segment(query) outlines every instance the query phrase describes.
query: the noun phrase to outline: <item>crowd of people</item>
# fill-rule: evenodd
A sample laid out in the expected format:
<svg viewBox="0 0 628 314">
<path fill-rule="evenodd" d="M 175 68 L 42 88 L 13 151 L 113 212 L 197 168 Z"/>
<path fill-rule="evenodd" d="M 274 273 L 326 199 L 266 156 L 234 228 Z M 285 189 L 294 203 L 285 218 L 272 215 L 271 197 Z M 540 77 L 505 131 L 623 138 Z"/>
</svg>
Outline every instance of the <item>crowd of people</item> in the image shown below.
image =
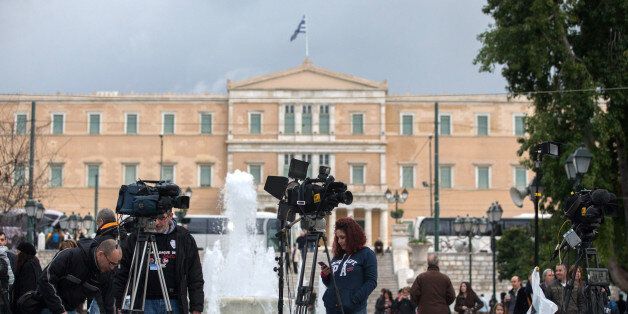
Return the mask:
<svg viewBox="0 0 628 314">
<path fill-rule="evenodd" d="M 97 213 L 96 221 L 98 228 L 94 238 L 81 237 L 78 241 L 72 240 L 58 230 L 48 236 L 46 246 L 55 247 L 59 250 L 49 263 L 42 269 L 34 246 L 26 241 L 18 244 L 16 256 L 6 249 L 6 236 L 0 232 L 0 269 L 6 269 L 10 273 L 9 284 L 0 301 L 0 313 L 14 313 L 71 314 L 87 312 L 91 314 L 106 313 L 117 313 L 131 301 L 124 296 L 132 260 L 137 233 L 129 234 L 119 226 L 114 212 L 108 209 L 103 209 Z M 164 276 L 168 297 L 174 313 L 187 313 L 200 314 L 203 309 L 204 298 L 202 270 L 197 246 L 191 234 L 184 228 L 177 225 L 170 210 L 155 219 L 155 239 L 160 262 L 158 266 L 155 256 L 149 256 L 149 269 L 147 281 L 144 313 L 163 313 L 165 305 L 157 270 L 160 266 Z M 143 280 L 137 289 L 143 292 Z M 140 301 L 141 295 L 139 292 L 135 302 Z"/>
</svg>

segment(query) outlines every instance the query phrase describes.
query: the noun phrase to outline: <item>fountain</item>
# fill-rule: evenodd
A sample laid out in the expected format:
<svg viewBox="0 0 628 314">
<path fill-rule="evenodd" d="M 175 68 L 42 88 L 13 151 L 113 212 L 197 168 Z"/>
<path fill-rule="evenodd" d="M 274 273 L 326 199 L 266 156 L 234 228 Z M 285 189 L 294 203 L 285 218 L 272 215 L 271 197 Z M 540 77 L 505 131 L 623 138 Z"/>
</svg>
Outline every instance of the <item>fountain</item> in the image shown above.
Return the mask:
<svg viewBox="0 0 628 314">
<path fill-rule="evenodd" d="M 223 243 L 228 246 L 228 250 L 222 250 L 221 241 L 217 241 L 212 248 L 206 248 L 203 264 L 203 274 L 205 282 L 204 290 L 206 295 L 207 313 L 269 313 L 276 312 L 278 290 L 277 283 L 277 276 L 273 269 L 275 265 L 275 253 L 273 248 L 268 248 L 262 243 L 255 240 L 254 235 L 257 206 L 256 199 L 256 191 L 253 182 L 253 178 L 250 174 L 238 170 L 227 175 L 224 191 L 224 203 L 226 210 L 225 214 L 228 218 L 232 228 Z"/>
</svg>

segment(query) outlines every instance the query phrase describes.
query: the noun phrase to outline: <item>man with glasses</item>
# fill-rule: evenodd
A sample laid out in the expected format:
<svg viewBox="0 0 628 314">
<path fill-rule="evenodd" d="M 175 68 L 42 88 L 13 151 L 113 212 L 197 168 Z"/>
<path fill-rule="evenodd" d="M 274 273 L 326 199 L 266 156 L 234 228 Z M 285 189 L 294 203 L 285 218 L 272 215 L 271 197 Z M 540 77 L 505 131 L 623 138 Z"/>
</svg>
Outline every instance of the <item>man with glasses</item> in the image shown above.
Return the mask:
<svg viewBox="0 0 628 314">
<path fill-rule="evenodd" d="M 204 283 L 201 264 L 196 243 L 191 234 L 184 228 L 177 225 L 173 218 L 173 213 L 171 208 L 162 215 L 155 217 L 155 239 L 161 263 L 157 265 L 156 260 L 151 256 L 149 264 L 149 271 L 144 313 L 148 314 L 159 313 L 165 313 L 165 305 L 157 272 L 158 266 L 162 269 L 170 302 L 174 313 L 188 313 L 199 314 L 203 311 L 204 297 L 203 287 Z M 123 296 L 127 281 L 137 237 L 137 233 L 132 233 L 126 240 L 123 246 L 124 252 L 120 268 L 114 281 L 115 290 L 116 308 L 122 308 Z M 139 283 L 138 291 L 143 291 L 143 282 Z"/>
<path fill-rule="evenodd" d="M 101 242 L 93 241 L 81 241 L 77 248 L 67 249 L 59 252 L 43 271 L 42 276 L 38 279 L 37 295 L 43 306 L 42 314 L 76 313 L 77 308 L 82 307 L 87 298 L 93 297 L 109 289 L 109 282 L 99 282 L 100 274 L 110 272 L 117 268 L 122 258 L 122 251 L 115 240 L 109 239 Z M 110 297 L 105 303 L 106 313 L 114 313 L 113 301 Z"/>
</svg>

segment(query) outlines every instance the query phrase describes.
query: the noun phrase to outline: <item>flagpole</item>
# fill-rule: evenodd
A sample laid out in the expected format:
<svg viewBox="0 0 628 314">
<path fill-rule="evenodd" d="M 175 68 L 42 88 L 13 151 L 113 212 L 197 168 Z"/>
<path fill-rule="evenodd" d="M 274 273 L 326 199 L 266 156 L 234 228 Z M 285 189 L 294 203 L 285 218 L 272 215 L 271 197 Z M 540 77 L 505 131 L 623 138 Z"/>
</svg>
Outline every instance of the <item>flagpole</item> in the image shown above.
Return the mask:
<svg viewBox="0 0 628 314">
<path fill-rule="evenodd" d="M 307 21 L 305 24 L 305 57 L 308 58 L 309 54 L 308 40 L 307 23 Z M 306 21 L 306 20 L 306 16 L 304 14 L 304 21 Z"/>
</svg>

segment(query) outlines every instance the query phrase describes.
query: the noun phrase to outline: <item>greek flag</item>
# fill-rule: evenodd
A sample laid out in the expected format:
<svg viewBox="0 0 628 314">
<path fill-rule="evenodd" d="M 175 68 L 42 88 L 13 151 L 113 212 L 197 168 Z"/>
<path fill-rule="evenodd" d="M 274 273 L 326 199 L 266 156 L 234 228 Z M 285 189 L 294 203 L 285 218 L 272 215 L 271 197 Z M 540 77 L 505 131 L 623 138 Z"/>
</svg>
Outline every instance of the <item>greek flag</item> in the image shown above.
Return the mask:
<svg viewBox="0 0 628 314">
<path fill-rule="evenodd" d="M 297 37 L 299 33 L 306 33 L 306 27 L 305 14 L 302 18 L 302 19 L 298 25 L 298 26 L 294 32 L 290 39 L 290 41 L 294 41 Z"/>
</svg>

